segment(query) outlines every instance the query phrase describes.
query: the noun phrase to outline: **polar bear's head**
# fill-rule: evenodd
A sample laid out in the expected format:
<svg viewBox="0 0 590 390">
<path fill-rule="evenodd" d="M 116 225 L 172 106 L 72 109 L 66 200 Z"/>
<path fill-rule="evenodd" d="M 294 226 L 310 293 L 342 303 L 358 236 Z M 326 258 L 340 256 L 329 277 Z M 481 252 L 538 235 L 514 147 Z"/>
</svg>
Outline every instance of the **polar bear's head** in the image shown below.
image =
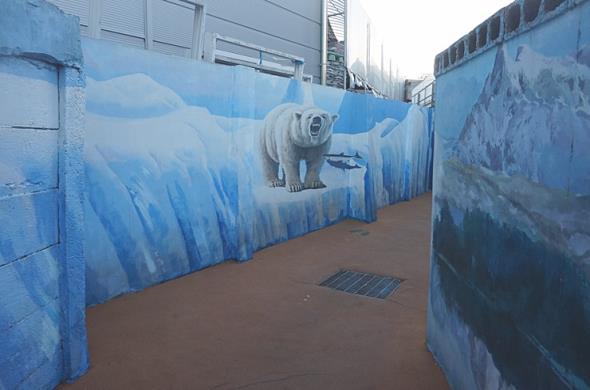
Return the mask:
<svg viewBox="0 0 590 390">
<path fill-rule="evenodd" d="M 326 142 L 330 137 L 332 133 L 332 128 L 335 121 L 339 118 L 338 114 L 331 114 L 316 107 L 310 107 L 293 112 L 294 118 L 291 129 L 291 137 L 295 144 L 301 147 L 311 147 L 320 145 Z"/>
</svg>

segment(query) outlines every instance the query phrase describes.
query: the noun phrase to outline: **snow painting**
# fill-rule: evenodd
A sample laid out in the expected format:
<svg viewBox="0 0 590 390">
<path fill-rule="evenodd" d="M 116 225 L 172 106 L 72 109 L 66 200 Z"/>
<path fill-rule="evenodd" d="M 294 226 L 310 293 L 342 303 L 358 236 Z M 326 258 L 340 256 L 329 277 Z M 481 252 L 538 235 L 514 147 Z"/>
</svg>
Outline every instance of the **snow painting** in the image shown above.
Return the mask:
<svg viewBox="0 0 590 390">
<path fill-rule="evenodd" d="M 256 250 L 327 226 L 347 218 L 354 218 L 370 222 L 376 219 L 376 209 L 429 191 L 432 159 L 432 137 L 431 114 L 428 109 L 258 73 L 248 69 L 214 66 L 84 38 L 83 45 L 87 57 L 87 128 L 86 139 L 87 303 L 93 304 L 210 266 L 229 259 L 248 260 Z M 283 167 L 278 168 L 277 186 L 268 185 L 260 143 L 261 134 L 272 110 L 282 105 L 293 108 L 288 121 L 300 115 L 306 124 L 302 129 L 311 137 L 325 131 L 331 140 L 313 157 L 319 160 L 319 179 L 307 170 L 304 157 L 292 162 L 299 171 L 302 186 L 291 192 L 280 183 Z M 109 56 L 96 56 L 98 52 L 108 52 Z"/>
</svg>

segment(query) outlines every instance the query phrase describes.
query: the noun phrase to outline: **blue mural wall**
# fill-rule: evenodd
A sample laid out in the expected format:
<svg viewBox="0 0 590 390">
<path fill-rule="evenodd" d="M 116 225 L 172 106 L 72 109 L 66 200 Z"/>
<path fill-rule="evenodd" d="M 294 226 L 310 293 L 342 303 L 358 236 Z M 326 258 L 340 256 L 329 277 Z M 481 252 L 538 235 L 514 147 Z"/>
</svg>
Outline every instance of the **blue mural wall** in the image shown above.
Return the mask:
<svg viewBox="0 0 590 390">
<path fill-rule="evenodd" d="M 93 304 L 230 259 L 248 260 L 256 250 L 321 228 L 349 217 L 371 222 L 375 220 L 378 207 L 408 199 L 430 188 L 432 153 L 431 113 L 424 108 L 262 74 L 246 68 L 218 66 L 121 46 L 101 41 L 85 39 L 83 43 L 87 74 L 86 191 L 86 221 L 87 303 Z"/>
<path fill-rule="evenodd" d="M 0 258 L 0 389 L 52 389 L 62 380 L 75 378 L 85 372 L 88 366 L 86 344 L 84 278 L 82 197 L 83 191 L 83 157 L 82 139 L 84 103 L 84 80 L 80 72 L 82 61 L 78 22 L 76 18 L 66 16 L 55 7 L 38 0 L 0 0 Z"/>
<path fill-rule="evenodd" d="M 518 1 L 499 13 L 437 58 L 437 96 L 431 286 L 428 317 L 428 344 L 454 389 L 590 389 L 590 152 L 590 1 Z"/>
</svg>

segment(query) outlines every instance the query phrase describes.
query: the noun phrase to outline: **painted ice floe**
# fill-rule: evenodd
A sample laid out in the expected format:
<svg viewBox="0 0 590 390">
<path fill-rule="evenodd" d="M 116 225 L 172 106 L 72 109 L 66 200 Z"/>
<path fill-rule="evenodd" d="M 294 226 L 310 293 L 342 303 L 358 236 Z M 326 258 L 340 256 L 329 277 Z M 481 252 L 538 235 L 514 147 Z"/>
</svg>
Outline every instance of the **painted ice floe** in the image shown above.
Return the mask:
<svg viewBox="0 0 590 390">
<path fill-rule="evenodd" d="M 379 207 L 428 189 L 427 180 L 409 178 L 413 175 L 425 175 L 428 170 L 428 147 L 431 135 L 426 111 L 412 108 L 406 120 L 386 120 L 368 133 L 351 134 L 333 133 L 331 152 L 364 156 L 358 162 L 358 169 L 344 171 L 324 163 L 321 174 L 325 188 L 289 193 L 283 188 L 269 188 L 264 181 L 258 141 L 263 119 L 217 116 L 202 107 L 186 105 L 176 93 L 145 75 L 129 75 L 105 81 L 91 81 L 88 95 L 90 111 L 87 115 L 86 165 L 87 185 L 86 204 L 88 225 L 87 256 L 87 295 L 89 303 L 98 303 L 124 292 L 132 291 L 230 259 L 246 260 L 257 249 L 313 231 L 348 217 L 372 221 L 373 187 L 388 186 L 390 195 L 381 197 Z M 288 94 L 302 98 L 306 104 L 313 103 L 312 86 L 302 85 Z M 402 170 L 403 186 L 391 184 L 393 172 Z M 378 149 L 381 160 L 374 161 L 370 156 Z M 375 182 L 371 171 L 383 172 Z M 395 126 L 384 134 L 384 126 Z M 396 191 L 404 191 L 403 195 L 392 195 Z"/>
<path fill-rule="evenodd" d="M 90 96 L 87 107 L 90 112 L 117 117 L 131 117 L 135 118 L 159 116 L 176 110 L 185 106 L 184 101 L 172 90 L 162 85 L 157 83 L 145 74 L 131 74 L 103 81 L 97 81 L 88 76 L 87 81 L 86 93 Z"/>
</svg>

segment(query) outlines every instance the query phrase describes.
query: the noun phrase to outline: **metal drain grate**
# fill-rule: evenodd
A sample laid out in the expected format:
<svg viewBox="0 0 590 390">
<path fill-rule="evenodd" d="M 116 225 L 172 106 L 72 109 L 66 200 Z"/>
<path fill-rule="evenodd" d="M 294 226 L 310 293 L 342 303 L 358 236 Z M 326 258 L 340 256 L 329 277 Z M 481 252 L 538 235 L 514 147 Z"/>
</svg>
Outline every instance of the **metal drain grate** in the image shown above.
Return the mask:
<svg viewBox="0 0 590 390">
<path fill-rule="evenodd" d="M 341 270 L 318 285 L 345 292 L 375 298 L 384 299 L 397 289 L 403 280 L 392 277 L 384 276 L 347 270 Z"/>
<path fill-rule="evenodd" d="M 350 234 L 351 233 L 358 236 L 366 236 L 370 234 L 367 230 L 363 229 L 352 229 L 354 230 L 350 230 Z"/>
</svg>

